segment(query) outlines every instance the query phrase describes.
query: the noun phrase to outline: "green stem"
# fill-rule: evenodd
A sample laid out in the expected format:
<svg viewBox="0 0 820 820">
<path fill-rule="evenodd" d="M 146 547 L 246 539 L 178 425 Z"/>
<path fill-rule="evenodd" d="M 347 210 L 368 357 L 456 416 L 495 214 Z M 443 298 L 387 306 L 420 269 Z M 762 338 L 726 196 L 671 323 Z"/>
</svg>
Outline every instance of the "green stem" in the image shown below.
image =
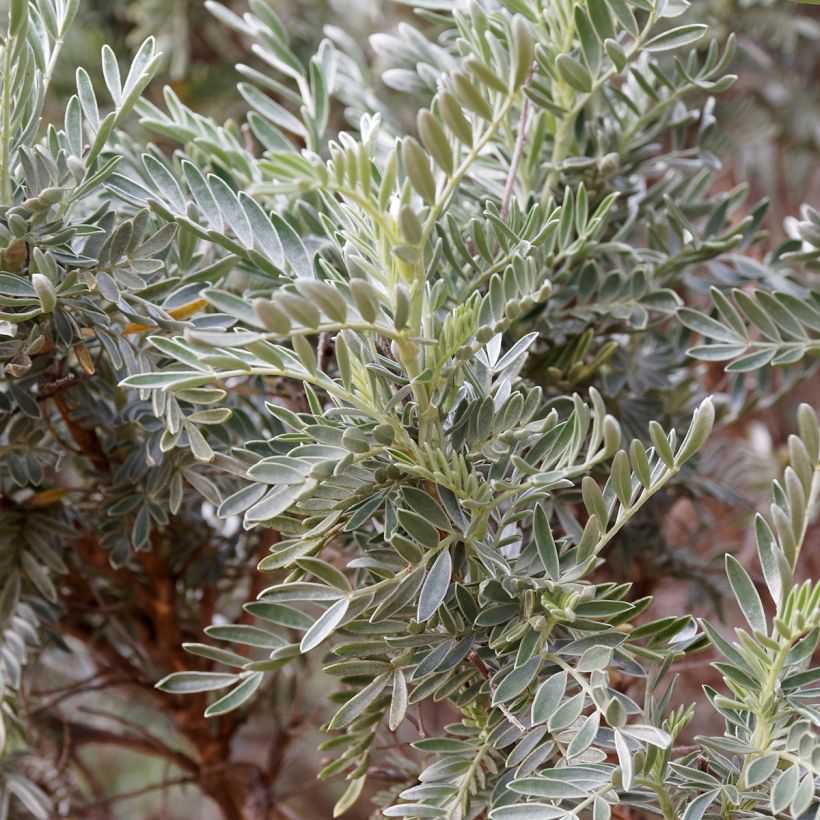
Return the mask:
<svg viewBox="0 0 820 820">
<path fill-rule="evenodd" d="M 0 196 L 3 205 L 10 205 L 12 199 L 10 162 L 11 126 L 11 82 L 13 39 L 8 37 L 5 46 L 3 76 L 2 81 L 3 85 L 2 94 L 2 137 L 0 141 Z"/>
<path fill-rule="evenodd" d="M 377 208 L 371 200 L 364 196 L 358 191 L 354 189 L 329 182 L 325 189 L 337 194 L 351 201 L 368 213 L 385 235 L 393 241 L 397 240 L 395 234 L 391 229 L 382 211 Z M 321 190 L 321 186 L 316 185 L 316 189 Z"/>
<path fill-rule="evenodd" d="M 566 156 L 568 149 L 568 138 L 576 115 L 574 108 L 562 121 L 555 135 L 550 163 L 551 169 L 542 196 L 542 205 L 548 199 L 558 181 L 560 175 L 558 165 Z M 583 99 L 585 104 L 593 92 L 589 92 Z"/>
<path fill-rule="evenodd" d="M 381 422 L 385 421 L 383 414 L 345 389 L 328 377 L 321 378 L 310 374 L 306 371 L 302 372 L 272 366 L 268 367 L 253 367 L 251 371 L 254 375 L 288 378 L 311 384 L 320 388 L 355 407 L 374 419 Z M 235 377 L 248 376 L 249 370 L 234 370 L 201 374 L 213 376 L 213 383 Z"/>
<path fill-rule="evenodd" d="M 556 475 L 556 480 L 561 479 L 570 479 L 589 473 L 592 468 L 605 459 L 605 455 L 602 449 L 601 452 L 584 463 L 565 468 L 564 472 L 559 476 Z M 492 502 L 494 508 L 508 500 L 512 499 L 523 493 L 538 488 L 539 484 L 531 479 L 527 479 L 518 486 L 505 491 L 496 496 Z"/>
<path fill-rule="evenodd" d="M 792 641 L 788 641 L 779 651 L 771 667 L 765 683 L 761 689 L 761 702 L 764 698 L 770 703 L 761 705 L 761 709 L 755 710 L 756 726 L 749 744 L 757 751 L 745 756 L 744 762 L 737 783 L 737 789 L 742 793 L 747 787 L 748 769 L 752 762 L 769 750 L 772 731 L 771 716 L 771 707 L 776 700 L 773 689 L 786 657 L 792 646 Z M 729 805 L 726 809 L 729 813 L 723 816 L 732 817 L 733 806 Z"/>
<path fill-rule="evenodd" d="M 452 543 L 457 540 L 456 535 L 451 535 L 441 541 L 436 548 L 427 550 L 415 566 L 410 566 L 406 567 L 395 574 L 372 585 L 361 588 L 350 593 L 347 597 L 352 601 L 361 598 L 373 597 L 373 593 L 399 584 L 419 566 L 427 565 L 434 556 L 449 548 Z"/>
<path fill-rule="evenodd" d="M 464 817 L 468 817 L 467 802 L 470 792 L 473 778 L 485 755 L 492 745 L 489 741 L 485 741 L 477 751 L 468 769 L 459 783 L 459 787 L 451 805 L 462 813 Z"/>
<path fill-rule="evenodd" d="M 421 238 L 417 244 L 419 248 L 425 248 L 442 212 L 476 159 L 496 134 L 517 96 L 517 92 L 512 92 L 506 97 L 481 137 L 477 140 L 459 165 L 448 179 L 436 201 L 432 205 L 423 225 Z M 436 431 L 440 438 L 440 430 L 434 430 L 435 409 L 431 405 L 426 385 L 414 385 L 413 391 L 419 406 L 420 441 L 431 441 L 430 435 Z M 425 298 L 425 277 L 423 264 L 419 261 L 414 275 L 415 283 L 410 313 L 410 326 L 418 335 L 422 332 Z M 402 363 L 412 379 L 419 373 L 418 358 L 418 348 L 414 345 L 406 345 L 403 350 L 400 345 Z"/>
<path fill-rule="evenodd" d="M 790 637 L 779 649 L 773 658 L 757 700 L 757 708 L 752 709 L 757 722 L 749 744 L 756 750 L 745 757 L 744 763 L 736 786 L 742 793 L 747 787 L 748 766 L 762 755 L 770 751 L 770 747 L 775 719 L 777 714 L 779 699 L 777 691 L 777 683 L 790 652 L 797 641 L 804 636 L 802 632 Z M 814 472 L 801 531 L 796 543 L 792 567 L 796 564 L 809 524 L 810 515 L 820 491 L 820 465 L 816 465 Z M 731 812 L 731 806 L 725 810 Z M 725 816 L 731 817 L 731 813 Z"/>
<path fill-rule="evenodd" d="M 437 423 L 437 411 L 430 399 L 426 385 L 417 380 L 420 373 L 418 358 L 418 346 L 406 339 L 399 339 L 397 343 L 399 358 L 409 377 L 414 397 L 418 406 L 419 430 L 419 443 L 426 442 L 434 445 L 440 441 L 441 435 L 440 427 Z"/>
<path fill-rule="evenodd" d="M 44 75 L 42 84 L 44 92 L 47 92 L 60 54 L 65 40 L 61 37 L 58 37 L 54 42 L 53 47 L 45 75 Z"/>
<path fill-rule="evenodd" d="M 557 655 L 549 653 L 544 656 L 563 669 L 567 674 L 571 676 L 590 700 L 593 705 L 595 704 L 593 697 L 593 690 L 586 678 L 573 667 L 569 664 L 565 662 Z M 603 715 L 600 709 L 595 705 L 596 710 Z"/>
<path fill-rule="evenodd" d="M 611 529 L 607 530 L 599 539 L 594 551 L 596 555 L 607 545 L 622 528 L 648 501 L 652 496 L 665 486 L 668 481 L 679 472 L 680 466 L 667 467 L 666 472 L 652 485 L 644 490 L 635 502 L 623 510 L 620 516 Z"/>
<path fill-rule="evenodd" d="M 547 201 L 560 176 L 558 166 L 566 157 L 569 147 L 569 139 L 576 117 L 600 89 L 604 85 L 613 77 L 621 72 L 613 65 L 593 81 L 590 90 L 577 98 L 573 106 L 562 119 L 559 127 L 556 132 L 550 164 L 551 168 L 542 196 L 542 204 Z M 626 63 L 631 62 L 637 56 L 644 41 L 657 20 L 657 13 L 654 7 L 643 29 L 636 38 L 631 48 L 626 54 Z M 569 47 L 564 50 L 569 53 Z"/>
<path fill-rule="evenodd" d="M 393 576 L 384 579 L 369 586 L 354 591 L 347 596 L 351 601 L 363 598 L 372 597 L 374 593 L 383 589 L 398 585 L 411 572 L 413 568 L 405 568 Z"/>
<path fill-rule="evenodd" d="M 574 816 L 580 816 L 580 814 L 585 808 L 593 803 L 597 798 L 602 797 L 614 789 L 611 783 L 607 783 L 607 784 L 591 793 L 582 801 L 573 807 Z"/>
<path fill-rule="evenodd" d="M 637 778 L 636 783 L 646 786 L 653 791 L 658 799 L 659 806 L 663 814 L 664 820 L 677 820 L 680 816 L 675 807 L 669 795 L 669 789 L 667 784 L 658 782 L 654 780 L 646 778 Z"/>
<path fill-rule="evenodd" d="M 424 247 L 432 232 L 444 208 L 474 162 L 494 136 L 510 109 L 518 93 L 517 91 L 507 96 L 485 131 L 479 139 L 472 147 L 464 159 L 449 178 L 436 202 L 431 206 L 430 211 L 423 225 L 422 238 L 419 243 L 419 247 Z"/>
</svg>

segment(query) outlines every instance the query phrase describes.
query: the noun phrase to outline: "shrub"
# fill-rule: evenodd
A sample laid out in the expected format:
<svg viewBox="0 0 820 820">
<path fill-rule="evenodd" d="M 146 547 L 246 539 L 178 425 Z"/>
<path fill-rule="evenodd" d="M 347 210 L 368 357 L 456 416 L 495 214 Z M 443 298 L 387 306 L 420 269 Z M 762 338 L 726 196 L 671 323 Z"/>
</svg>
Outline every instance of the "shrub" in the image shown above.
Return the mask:
<svg viewBox="0 0 820 820">
<path fill-rule="evenodd" d="M 159 684 L 154 694 L 200 754 L 167 755 L 232 817 L 271 810 L 270 769 L 256 766 L 249 784 L 223 763 L 241 723 L 274 707 L 287 726 L 289 694 L 318 658 L 335 684 L 320 775 L 348 781 L 333 813 L 353 807 L 371 775 L 388 783 L 372 800 L 387 817 L 608 818 L 625 806 L 663 817 L 807 817 L 816 810 L 816 671 L 810 663 L 820 632 L 820 585 L 800 580 L 799 558 L 820 484 L 820 435 L 812 409 L 801 406 L 783 477 L 774 483 L 770 519 L 754 519 L 761 579 L 727 554 L 726 579 L 746 623 L 730 640 L 717 626 L 685 613 L 650 620 L 653 597 L 635 595 L 610 555 L 631 556 L 655 573 L 691 575 L 698 557 L 676 555 L 665 534 L 669 511 L 683 499 L 726 498 L 699 454 L 711 433 L 773 402 L 810 377 L 820 342 L 820 293 L 811 284 L 820 259 L 820 215 L 805 206 L 795 239 L 764 253 L 760 227 L 766 203 L 747 204 L 744 186 L 720 192 L 713 183 L 720 164 L 706 146 L 715 124 L 713 97 L 731 86 L 732 38 L 721 49 L 702 24 L 677 20 L 688 4 L 642 0 L 414 2 L 421 24 L 372 38 L 386 84 L 418 111 L 414 124 L 374 86 L 356 48 L 335 29 L 306 64 L 293 55 L 279 17 L 260 0 L 242 17 L 215 2 L 207 5 L 220 22 L 251 42 L 265 69 L 239 65 L 248 122 L 222 125 L 192 110 L 169 88 L 162 107 L 140 98 L 158 63 L 149 39 L 122 81 L 113 52 L 104 48 L 101 68 L 114 111 L 103 116 L 89 77 L 81 69 L 62 124 L 40 130 L 42 102 L 75 3 L 15 1 L 5 42 L 2 190 L 3 418 L 3 710 L 16 737 L 26 692 L 23 667 L 40 639 L 79 641 L 94 658 L 94 677 L 114 671 Z M 694 708 L 677 703 L 674 664 L 710 646 L 725 684 L 700 704 L 722 728 L 685 745 Z M 46 817 L 47 792 L 8 765 L 3 790 Z M 162 148 L 119 129 L 132 109 Z M 427 734 L 429 703 L 444 702 L 448 723 Z M 77 724 L 79 742 L 104 742 L 100 730 Z M 333 127 L 341 106 L 350 132 Z"/>
</svg>

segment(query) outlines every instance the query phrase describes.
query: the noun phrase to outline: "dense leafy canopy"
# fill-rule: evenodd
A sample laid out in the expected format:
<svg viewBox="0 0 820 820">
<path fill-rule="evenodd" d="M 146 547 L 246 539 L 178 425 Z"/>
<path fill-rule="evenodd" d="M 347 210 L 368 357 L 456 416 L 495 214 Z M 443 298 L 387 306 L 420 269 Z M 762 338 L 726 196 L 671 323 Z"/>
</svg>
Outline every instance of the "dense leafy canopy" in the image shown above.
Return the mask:
<svg viewBox="0 0 820 820">
<path fill-rule="evenodd" d="M 264 69 L 240 66 L 247 122 L 223 125 L 192 110 L 169 87 L 162 107 L 141 98 L 161 60 L 149 38 L 123 75 L 111 48 L 102 49 L 103 99 L 81 68 L 61 122 L 44 122 L 43 103 L 76 0 L 12 0 L 2 47 L 0 351 L 5 366 L 0 398 L 1 724 L 16 737 L 27 664 L 44 641 L 59 640 L 70 579 L 167 556 L 185 606 L 196 610 L 203 586 L 256 562 L 264 575 L 239 611 L 219 608 L 201 640 L 186 642 L 190 669 L 166 668 L 158 689 L 171 694 L 214 692 L 205 714 L 215 719 L 253 706 L 270 682 L 315 653 L 335 680 L 322 778 L 343 775 L 349 783 L 335 810 L 344 813 L 363 792 L 376 754 L 388 755 L 401 777 L 376 799 L 387 817 L 607 818 L 618 803 L 670 818 L 808 816 L 816 802 L 817 670 L 809 667 L 820 631 L 820 585 L 799 578 L 799 561 L 820 484 L 820 435 L 811 408 L 801 407 L 785 473 L 773 486 L 771 515 L 754 520 L 759 563 L 768 599 L 739 561 L 726 556 L 727 581 L 748 625 L 732 636 L 689 615 L 652 619 L 652 601 L 606 573 L 609 553 L 635 539 L 661 537 L 664 511 L 678 498 L 711 492 L 698 479 L 698 455 L 716 425 L 727 425 L 809 377 L 820 349 L 820 214 L 805 206 L 795 239 L 760 257 L 764 203 L 749 205 L 745 188 L 716 187 L 714 96 L 732 85 L 733 38 L 720 45 L 678 0 L 489 0 L 413 2 L 420 24 L 373 37 L 373 49 L 390 61 L 381 78 L 402 103 L 392 107 L 377 92 L 353 45 L 334 29 L 306 63 L 297 57 L 272 6 L 256 0 L 242 17 L 216 2 L 206 4 L 219 22 L 250 42 Z M 675 744 L 694 712 L 676 705 L 674 662 L 711 645 L 726 688 L 705 693 L 724 729 L 683 751 Z M 2 770 L 1 792 L 47 817 L 46 794 L 8 766 Z M 438 736 L 416 736 L 418 707 L 444 700 L 456 717 Z M 711 389 L 699 362 L 729 362 Z M 123 126 L 133 113 L 155 144 Z"/>
</svg>

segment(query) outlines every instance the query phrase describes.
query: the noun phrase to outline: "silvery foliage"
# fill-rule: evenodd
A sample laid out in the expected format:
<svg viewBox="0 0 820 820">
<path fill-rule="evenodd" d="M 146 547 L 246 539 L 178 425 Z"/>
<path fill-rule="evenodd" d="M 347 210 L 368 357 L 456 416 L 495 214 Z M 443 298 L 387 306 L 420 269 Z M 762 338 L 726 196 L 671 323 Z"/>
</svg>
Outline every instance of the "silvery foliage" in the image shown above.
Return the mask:
<svg viewBox="0 0 820 820">
<path fill-rule="evenodd" d="M 3 95 L 0 140 L 0 171 L 2 266 L 0 277 L 0 353 L 4 366 L 0 395 L 2 504 L 0 511 L 0 559 L 3 571 L 0 611 L 3 620 L 2 665 L 0 669 L 1 741 L 6 717 L 11 714 L 6 694 L 20 685 L 22 666 L 37 643 L 41 621 L 53 621 L 58 594 L 53 577 L 66 571 L 61 541 L 75 534 L 64 515 L 55 516 L 48 503 L 61 499 L 48 474 L 61 466 L 42 409 L 51 392 L 78 378 L 74 373 L 61 372 L 53 365 L 69 356 L 86 377 L 96 372 L 95 354 L 102 349 L 118 369 L 126 357 L 137 372 L 147 363 L 112 331 L 111 307 L 123 315 L 137 314 L 144 300 L 138 295 L 150 275 L 166 267 L 161 259 L 176 232 L 174 226 L 162 225 L 152 233 L 148 210 L 119 219 L 107 203 L 102 186 L 118 161 L 105 152 L 108 138 L 130 111 L 155 71 L 156 57 L 150 39 L 139 51 L 132 70 L 107 103 L 111 111 L 101 114 L 87 72 L 77 71 L 77 93 L 67 104 L 63 126 L 43 125 L 42 114 L 47 89 L 58 60 L 61 42 L 77 11 L 77 2 L 10 2 L 8 24 L 2 40 Z M 113 55 L 108 48 L 103 55 L 110 75 Z"/>
<path fill-rule="evenodd" d="M 377 753 L 407 781 L 378 798 L 386 817 L 609 818 L 613 804 L 633 806 L 670 818 L 808 816 L 816 802 L 816 671 L 808 668 L 819 633 L 820 586 L 793 582 L 819 485 L 820 445 L 815 415 L 802 407 L 785 477 L 774 485 L 771 521 L 754 524 L 769 603 L 737 561 L 727 557 L 727 580 L 749 625 L 732 639 L 688 615 L 636 622 L 652 599 L 629 600 L 629 584 L 597 581 L 594 572 L 655 496 L 680 487 L 718 418 L 730 420 L 809 375 L 818 343 L 820 304 L 810 281 L 820 259 L 817 213 L 804 210 L 800 242 L 787 243 L 762 263 L 746 252 L 758 238 L 765 205 L 745 206 L 743 188 L 714 194 L 710 183 L 720 163 L 701 146 L 714 124 L 712 96 L 730 86 L 731 39 L 722 51 L 702 25 L 679 20 L 687 3 L 643 0 L 414 2 L 432 38 L 408 24 L 371 42 L 385 64 L 381 80 L 420 110 L 411 136 L 397 107 L 385 104 L 354 44 L 335 28 L 306 65 L 295 56 L 270 5 L 254 0 L 247 15 L 210 2 L 215 17 L 247 38 L 262 67 L 240 66 L 239 91 L 251 110 L 243 130 L 199 116 L 167 89 L 164 108 L 133 100 L 144 126 L 179 145 L 172 156 L 118 133 L 119 164 L 94 181 L 100 195 L 137 219 L 177 226 L 166 261 L 178 274 L 143 297 L 118 284 L 117 311 L 140 299 L 134 320 L 160 330 L 121 385 L 163 421 L 148 445 L 153 459 L 184 458 L 215 470 L 219 515 L 282 534 L 260 566 L 272 583 L 244 607 L 257 623 L 213 625 L 209 637 L 251 648 L 242 655 L 202 644 L 192 650 L 214 661 L 214 670 L 174 673 L 158 685 L 170 693 L 217 691 L 209 716 L 248 706 L 266 678 L 307 653 L 325 653 L 326 671 L 340 682 L 324 748 L 333 758 L 319 776 L 343 775 L 350 783 L 335 810 L 341 814 L 359 798 Z M 701 739 L 698 751 L 674 751 L 693 709 L 674 707 L 674 661 L 712 644 L 727 690 L 706 694 L 727 728 L 722 736 Z M 63 268 L 84 267 L 63 257 L 20 280 L 13 307 L 49 314 L 72 297 L 55 286 Z M 440 735 L 405 743 L 423 702 L 446 700 L 460 717 Z M 248 391 L 268 397 L 268 420 L 226 429 L 231 402 Z M 730 361 L 728 392 L 704 399 L 693 358 Z M 60 145 L 103 129 L 79 92 L 73 120 L 44 144 Z M 332 108 L 344 106 L 350 132 L 328 133 Z M 274 393 L 294 382 L 303 388 L 301 408 Z M 190 321 L 168 311 L 181 303 L 204 309 Z M 156 305 L 155 293 L 184 295 L 178 303 Z M 126 94 L 106 72 L 114 104 Z"/>
<path fill-rule="evenodd" d="M 203 497 L 218 505 L 219 493 L 189 450 L 163 454 L 159 446 L 164 430 L 148 402 L 127 401 L 117 382 L 159 364 L 159 351 L 146 345 L 146 332 L 159 327 L 177 333 L 196 321 L 202 278 L 224 276 L 227 266 L 178 236 L 176 227 L 146 209 L 125 208 L 104 187 L 123 157 L 116 148 L 119 130 L 156 72 L 160 59 L 150 38 L 137 49 L 130 67 L 122 73 L 111 48 L 102 49 L 103 91 L 97 94 L 85 68 L 76 71 L 76 92 L 67 101 L 62 122 L 47 122 L 43 113 L 49 85 L 58 65 L 61 45 L 79 7 L 76 0 L 17 1 L 9 3 L 0 44 L 1 99 L 0 104 L 0 382 L 0 754 L 0 816 L 6 817 L 12 796 L 36 816 L 47 816 L 48 796 L 17 769 L 17 750 L 26 731 L 19 694 L 27 687 L 26 669 L 45 645 L 67 648 L 60 638 L 62 577 L 71 572 L 97 574 L 77 557 L 77 539 L 91 540 L 100 551 L 101 560 L 120 567 L 137 551 L 168 542 L 170 559 L 179 562 L 208 540 L 217 550 L 197 556 L 182 584 L 181 600 L 196 595 L 200 582 L 221 573 L 235 558 L 246 564 L 248 536 L 227 538 L 221 525 L 211 529 L 202 516 Z M 225 418 L 229 411 L 208 406 L 225 395 L 218 390 L 194 390 L 186 394 L 187 403 L 205 413 L 188 412 L 191 425 Z M 243 424 L 241 411 L 231 422 L 237 432 Z M 247 418 L 245 432 L 257 429 Z"/>
</svg>

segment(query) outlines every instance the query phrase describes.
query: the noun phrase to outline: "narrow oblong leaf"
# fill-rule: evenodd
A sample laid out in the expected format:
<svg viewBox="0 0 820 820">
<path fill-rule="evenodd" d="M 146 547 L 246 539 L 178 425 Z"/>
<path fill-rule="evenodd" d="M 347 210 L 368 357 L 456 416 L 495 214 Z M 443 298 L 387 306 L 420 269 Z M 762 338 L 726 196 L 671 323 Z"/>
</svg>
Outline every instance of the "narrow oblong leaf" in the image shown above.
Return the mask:
<svg viewBox="0 0 820 820">
<path fill-rule="evenodd" d="M 283 638 L 265 629 L 244 624 L 217 624 L 206 627 L 205 634 L 218 640 L 223 640 L 246 645 L 269 649 L 279 648 L 287 642 Z"/>
<path fill-rule="evenodd" d="M 602 492 L 596 481 L 590 476 L 585 476 L 582 481 L 582 499 L 586 507 L 590 514 L 596 516 L 600 525 L 605 528 L 608 517 L 607 505 Z"/>
<path fill-rule="evenodd" d="M 211 717 L 227 713 L 238 708 L 251 698 L 262 682 L 264 675 L 262 672 L 253 672 L 235 688 L 230 692 L 219 699 L 209 706 L 205 712 L 205 717 Z"/>
<path fill-rule="evenodd" d="M 417 126 L 422 143 L 438 166 L 448 174 L 452 173 L 454 165 L 453 156 L 446 133 L 434 115 L 428 109 L 421 109 L 417 117 Z"/>
<path fill-rule="evenodd" d="M 556 60 L 556 65 L 563 80 L 571 87 L 577 91 L 582 92 L 590 92 L 592 88 L 592 78 L 586 67 L 576 59 L 567 54 L 560 54 Z"/>
<path fill-rule="evenodd" d="M 417 610 L 417 620 L 421 622 L 425 621 L 433 615 L 444 600 L 449 587 L 452 570 L 452 561 L 449 550 L 443 550 L 437 557 L 428 573 L 421 588 Z"/>
<path fill-rule="evenodd" d="M 203 672 L 176 672 L 165 677 L 156 684 L 156 688 L 174 694 L 186 694 L 210 691 L 227 687 L 237 681 L 238 677 L 234 674 Z"/>
<path fill-rule="evenodd" d="M 516 14 L 513 18 L 511 28 L 512 40 L 511 44 L 512 60 L 511 88 L 515 89 L 523 84 L 533 65 L 534 53 L 534 39 L 530 25 L 522 15 Z"/>
<path fill-rule="evenodd" d="M 508 702 L 522 693 L 532 683 L 541 665 L 541 657 L 535 656 L 524 664 L 514 669 L 507 674 L 494 691 L 492 701 L 493 705 Z"/>
<path fill-rule="evenodd" d="M 427 204 L 431 204 L 435 201 L 436 193 L 436 184 L 425 152 L 416 140 L 411 137 L 405 137 L 402 146 L 402 157 L 406 173 L 413 187 Z"/>
<path fill-rule="evenodd" d="M 403 721 L 408 707 L 408 690 L 405 676 L 401 670 L 397 669 L 394 673 L 393 678 L 391 704 L 388 719 L 388 726 L 391 731 L 395 731 Z"/>
<path fill-rule="evenodd" d="M 677 313 L 678 319 L 688 328 L 707 338 L 730 344 L 737 344 L 745 348 L 746 344 L 745 339 L 731 328 L 704 314 L 689 308 L 680 308 Z"/>
<path fill-rule="evenodd" d="M 634 777 L 634 764 L 630 750 L 623 734 L 619 730 L 615 730 L 614 734 L 615 746 L 618 759 L 620 765 L 621 777 L 623 788 L 628 791 L 631 789 Z"/>
<path fill-rule="evenodd" d="M 214 646 L 198 643 L 183 643 L 182 646 L 185 651 L 198 657 L 202 657 L 212 661 L 230 666 L 241 668 L 247 663 L 248 658 L 233 652 Z"/>
<path fill-rule="evenodd" d="M 600 713 L 596 710 L 584 720 L 580 727 L 567 748 L 567 758 L 571 759 L 584 753 L 594 741 L 598 731 L 600 723 Z"/>
<path fill-rule="evenodd" d="M 674 454 L 666 434 L 660 424 L 652 419 L 649 425 L 650 438 L 658 454 L 665 465 L 670 468 L 674 466 L 675 462 Z"/>
<path fill-rule="evenodd" d="M 624 450 L 620 450 L 615 456 L 612 461 L 610 481 L 613 490 L 618 499 L 624 507 L 628 506 L 631 499 L 632 491 L 632 487 L 629 458 Z"/>
<path fill-rule="evenodd" d="M 682 820 L 701 820 L 709 807 L 714 801 L 719 793 L 720 789 L 715 789 L 701 795 L 693 800 L 687 807 L 682 816 Z"/>
<path fill-rule="evenodd" d="M 776 753 L 770 753 L 756 759 L 749 764 L 747 771 L 747 783 L 751 786 L 756 786 L 768 780 L 776 770 L 779 762 L 779 755 Z"/>
<path fill-rule="evenodd" d="M 696 410 L 688 431 L 675 456 L 676 465 L 682 465 L 697 452 L 709 436 L 714 426 L 715 414 L 714 405 L 711 398 L 707 398 Z"/>
<path fill-rule="evenodd" d="M 761 601 L 753 582 L 744 568 L 733 556 L 727 555 L 725 560 L 727 577 L 741 610 L 752 629 L 763 634 L 768 634 L 765 612 Z"/>
<path fill-rule="evenodd" d="M 533 524 L 533 529 L 537 550 L 541 561 L 547 574 L 551 580 L 556 581 L 560 578 L 560 566 L 558 552 L 543 505 L 538 504 L 535 509 Z"/>
<path fill-rule="evenodd" d="M 358 799 L 363 789 L 367 777 L 363 775 L 351 780 L 347 788 L 334 806 L 333 811 L 333 818 L 338 817 L 345 813 Z"/>
<path fill-rule="evenodd" d="M 601 61 L 601 41 L 588 15 L 581 5 L 575 5 L 575 20 L 576 30 L 580 40 L 584 61 L 592 75 L 597 74 Z"/>
<path fill-rule="evenodd" d="M 775 782 L 770 795 L 770 803 L 772 812 L 776 815 L 785 810 L 794 798 L 798 787 L 800 772 L 800 765 L 794 764 L 780 774 Z"/>
<path fill-rule="evenodd" d="M 615 33 L 608 7 L 607 0 L 587 0 L 587 5 L 591 21 L 600 40 L 604 41 L 608 38 L 615 38 Z"/>
<path fill-rule="evenodd" d="M 119 106 L 122 99 L 122 88 L 119 67 L 117 59 L 112 49 L 107 44 L 102 47 L 101 58 L 103 75 L 107 87 L 115 106 Z"/>
<path fill-rule="evenodd" d="M 446 125 L 456 136 L 461 142 L 471 147 L 473 138 L 472 127 L 469 121 L 465 116 L 456 98 L 448 91 L 445 90 L 439 93 L 439 100 L 442 116 Z"/>
<path fill-rule="evenodd" d="M 650 52 L 660 52 L 674 49 L 695 43 L 702 38 L 709 27 L 703 24 L 688 24 L 671 29 L 654 37 L 644 44 L 643 48 Z"/>
<path fill-rule="evenodd" d="M 243 609 L 256 617 L 289 628 L 304 630 L 310 629 L 314 622 L 312 618 L 298 610 L 285 604 L 279 604 L 262 601 L 255 601 L 244 604 Z"/>
<path fill-rule="evenodd" d="M 758 555 L 765 580 L 773 601 L 778 604 L 781 598 L 783 590 L 783 581 L 780 570 L 778 559 L 779 548 L 771 529 L 762 516 L 758 514 L 755 518 L 755 532 Z"/>
<path fill-rule="evenodd" d="M 433 497 L 423 490 L 413 487 L 404 487 L 402 492 L 407 502 L 417 514 L 421 516 L 434 527 L 441 530 L 452 530 L 452 524 L 441 506 L 435 501 Z"/>
<path fill-rule="evenodd" d="M 438 546 L 439 540 L 439 536 L 435 527 L 426 520 L 422 516 L 407 510 L 399 510 L 398 515 L 399 522 L 409 535 L 417 541 L 423 546 L 429 549 L 434 549 Z"/>
<path fill-rule="evenodd" d="M 492 810 L 489 815 L 490 820 L 555 820 L 566 817 L 566 812 L 550 804 L 533 802 L 523 804 L 500 807 Z"/>
<path fill-rule="evenodd" d="M 376 701 L 382 693 L 387 679 L 387 674 L 380 674 L 369 684 L 354 695 L 339 709 L 330 722 L 328 728 L 332 730 L 342 728 L 350 723 Z"/>
<path fill-rule="evenodd" d="M 770 363 L 774 357 L 777 350 L 773 348 L 758 351 L 742 356 L 729 364 L 726 369 L 729 373 L 743 373 L 750 372 L 761 369 Z"/>
<path fill-rule="evenodd" d="M 306 653 L 320 644 L 332 633 L 343 619 L 349 607 L 350 602 L 348 598 L 341 598 L 328 608 L 304 635 L 300 643 L 300 652 Z"/>
<path fill-rule="evenodd" d="M 580 692 L 570 698 L 560 705 L 553 713 L 548 721 L 548 728 L 550 732 L 556 732 L 567 728 L 573 724 L 580 716 L 585 704 L 586 696 L 584 692 Z"/>
<path fill-rule="evenodd" d="M 544 681 L 538 688 L 535 694 L 531 710 L 531 715 L 533 726 L 548 721 L 559 706 L 566 690 L 567 672 L 559 672 Z"/>
</svg>

